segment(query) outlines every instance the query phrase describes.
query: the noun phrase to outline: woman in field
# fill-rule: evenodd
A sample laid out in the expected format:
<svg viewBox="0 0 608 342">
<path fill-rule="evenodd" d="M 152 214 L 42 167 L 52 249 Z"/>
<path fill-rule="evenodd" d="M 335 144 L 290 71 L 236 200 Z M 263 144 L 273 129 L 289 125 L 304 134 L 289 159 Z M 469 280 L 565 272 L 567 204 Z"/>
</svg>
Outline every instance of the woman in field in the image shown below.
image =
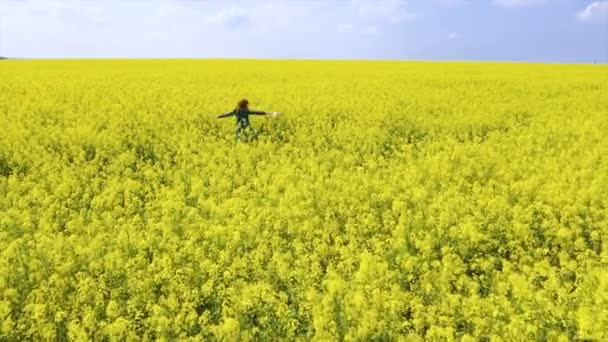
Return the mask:
<svg viewBox="0 0 608 342">
<path fill-rule="evenodd" d="M 247 99 L 241 99 L 238 103 L 236 108 L 230 112 L 225 113 L 218 116 L 218 118 L 223 118 L 231 116 L 236 116 L 236 121 L 237 127 L 235 132 L 237 141 L 242 133 L 248 140 L 250 132 L 253 139 L 257 138 L 257 131 L 250 125 L 249 116 L 250 114 L 255 115 L 269 115 L 277 116 L 281 113 L 276 112 L 268 113 L 264 111 L 257 111 L 249 109 L 249 103 Z"/>
</svg>

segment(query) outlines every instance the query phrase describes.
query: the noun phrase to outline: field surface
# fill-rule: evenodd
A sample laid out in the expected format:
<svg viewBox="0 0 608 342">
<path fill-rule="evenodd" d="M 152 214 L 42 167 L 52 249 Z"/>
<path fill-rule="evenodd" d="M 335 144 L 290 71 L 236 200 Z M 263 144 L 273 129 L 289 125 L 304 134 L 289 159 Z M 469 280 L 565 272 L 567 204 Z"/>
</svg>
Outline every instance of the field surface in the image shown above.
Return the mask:
<svg viewBox="0 0 608 342">
<path fill-rule="evenodd" d="M 584 65 L 306 61 L 152 60 L 82 61 L 0 61 L 0 340 L 204 340 L 420 340 L 537 340 L 608 339 L 608 66 Z M 215 119 L 245 96 L 253 109 L 283 112 L 279 118 L 253 116 L 250 121 L 261 132 L 257 141 L 235 142 L 233 118 Z"/>
</svg>

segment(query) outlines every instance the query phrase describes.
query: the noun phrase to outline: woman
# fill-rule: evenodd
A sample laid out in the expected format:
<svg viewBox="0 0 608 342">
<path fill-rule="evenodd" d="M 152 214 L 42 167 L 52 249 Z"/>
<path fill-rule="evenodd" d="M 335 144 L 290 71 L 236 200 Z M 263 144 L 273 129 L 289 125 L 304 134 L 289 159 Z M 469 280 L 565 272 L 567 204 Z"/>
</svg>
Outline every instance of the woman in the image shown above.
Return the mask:
<svg viewBox="0 0 608 342">
<path fill-rule="evenodd" d="M 219 118 L 223 118 L 231 116 L 235 116 L 236 118 L 237 127 L 235 132 L 237 141 L 242 133 L 245 134 L 246 139 L 248 136 L 248 131 L 251 131 L 253 138 L 257 138 L 257 131 L 250 125 L 249 116 L 250 114 L 255 115 L 265 115 L 269 114 L 277 117 L 280 113 L 276 112 L 268 113 L 264 111 L 255 111 L 249 109 L 249 103 L 247 99 L 243 99 L 238 102 L 237 107 L 233 111 L 222 114 L 217 117 Z"/>
</svg>

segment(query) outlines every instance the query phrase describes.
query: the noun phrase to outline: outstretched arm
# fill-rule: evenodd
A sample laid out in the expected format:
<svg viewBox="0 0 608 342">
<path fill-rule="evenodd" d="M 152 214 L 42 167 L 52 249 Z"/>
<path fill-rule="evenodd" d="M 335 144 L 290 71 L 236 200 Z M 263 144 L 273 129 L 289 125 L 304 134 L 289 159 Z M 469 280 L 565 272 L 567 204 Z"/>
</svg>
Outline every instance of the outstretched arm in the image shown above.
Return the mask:
<svg viewBox="0 0 608 342">
<path fill-rule="evenodd" d="M 281 114 L 278 112 L 274 112 L 256 111 L 249 111 L 250 114 L 259 115 L 271 115 L 275 117 Z"/>
<path fill-rule="evenodd" d="M 234 109 L 233 111 L 218 115 L 217 118 L 223 118 L 228 117 L 234 115 Z"/>
<path fill-rule="evenodd" d="M 260 111 L 250 110 L 249 113 L 255 115 L 266 115 L 267 113 L 268 112 L 262 111 Z"/>
</svg>

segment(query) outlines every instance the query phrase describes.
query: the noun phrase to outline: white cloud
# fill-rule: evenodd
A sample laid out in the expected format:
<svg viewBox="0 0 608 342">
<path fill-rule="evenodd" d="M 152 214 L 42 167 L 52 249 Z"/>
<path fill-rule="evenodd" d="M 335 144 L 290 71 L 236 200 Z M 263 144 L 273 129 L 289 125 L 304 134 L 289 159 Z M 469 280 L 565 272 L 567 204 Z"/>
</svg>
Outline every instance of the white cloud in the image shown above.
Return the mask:
<svg viewBox="0 0 608 342">
<path fill-rule="evenodd" d="M 365 34 L 369 35 L 373 35 L 378 33 L 378 28 L 375 26 L 368 26 L 360 27 L 355 25 L 349 24 L 340 24 L 336 26 L 336 30 L 339 32 L 344 33 L 349 33 L 353 32 Z"/>
<path fill-rule="evenodd" d="M 350 32 L 354 30 L 356 28 L 351 24 L 340 24 L 335 28 L 340 32 Z"/>
<path fill-rule="evenodd" d="M 507 8 L 517 8 L 532 7 L 544 5 L 550 2 L 555 1 L 553 0 L 494 0 L 494 3 L 499 6 Z"/>
<path fill-rule="evenodd" d="M 595 1 L 587 6 L 584 10 L 580 11 L 577 15 L 577 19 L 580 21 L 584 21 L 603 20 L 608 19 L 608 1 Z"/>
<path fill-rule="evenodd" d="M 150 0 L 150 3 L 157 1 L 163 1 L 185 9 L 203 17 L 202 24 L 221 25 L 227 27 L 239 27 L 243 26 L 254 27 L 267 31 L 278 29 L 291 29 L 301 32 L 313 32 L 321 30 L 320 20 L 315 20 L 315 16 L 323 11 L 327 4 L 318 0 L 297 1 L 283 0 L 225 0 L 216 2 L 201 0 Z"/>
<path fill-rule="evenodd" d="M 448 34 L 448 39 L 452 40 L 457 39 L 461 36 L 457 33 L 455 32 L 451 32 L 453 33 Z"/>
<path fill-rule="evenodd" d="M 263 1 L 257 0 L 251 1 L 241 2 L 242 6 L 248 9 L 252 22 L 256 25 L 261 25 L 268 28 L 285 28 L 294 25 L 299 25 L 310 26 L 314 20 L 310 19 L 317 13 L 321 12 L 325 3 L 316 0 L 304 1 L 272 0 L 267 0 Z"/>
<path fill-rule="evenodd" d="M 71 23 L 82 25 L 100 24 L 104 22 L 106 18 L 101 14 L 103 6 L 97 3 L 89 2 L 83 4 L 78 1 L 70 0 L 50 0 L 46 1 L 38 0 L 22 0 L 4 1 L 0 0 L 0 5 L 5 4 L 6 8 L 0 7 L 1 10 L 7 14 L 9 19 L 12 19 L 11 14 L 16 13 L 27 14 L 35 16 L 44 16 L 48 18 L 56 18 Z"/>
<path fill-rule="evenodd" d="M 411 21 L 416 19 L 416 15 L 407 8 L 408 2 L 403 0 L 352 0 L 352 4 L 359 14 L 366 17 L 373 17 L 377 19 L 380 18 L 394 24 L 406 21 Z"/>
<path fill-rule="evenodd" d="M 302 25 L 297 25 L 294 27 L 297 31 L 304 32 L 316 32 L 321 31 L 322 27 L 319 25 L 309 25 L 306 24 Z"/>
<path fill-rule="evenodd" d="M 470 4 L 470 1 L 466 0 L 433 0 L 433 2 L 439 5 L 444 6 L 453 7 Z"/>
<path fill-rule="evenodd" d="M 208 15 L 205 18 L 206 22 L 213 24 L 217 24 L 224 25 L 230 27 L 242 26 L 248 22 L 249 18 L 246 12 L 241 8 L 234 6 L 223 8 L 214 14 Z"/>
</svg>

